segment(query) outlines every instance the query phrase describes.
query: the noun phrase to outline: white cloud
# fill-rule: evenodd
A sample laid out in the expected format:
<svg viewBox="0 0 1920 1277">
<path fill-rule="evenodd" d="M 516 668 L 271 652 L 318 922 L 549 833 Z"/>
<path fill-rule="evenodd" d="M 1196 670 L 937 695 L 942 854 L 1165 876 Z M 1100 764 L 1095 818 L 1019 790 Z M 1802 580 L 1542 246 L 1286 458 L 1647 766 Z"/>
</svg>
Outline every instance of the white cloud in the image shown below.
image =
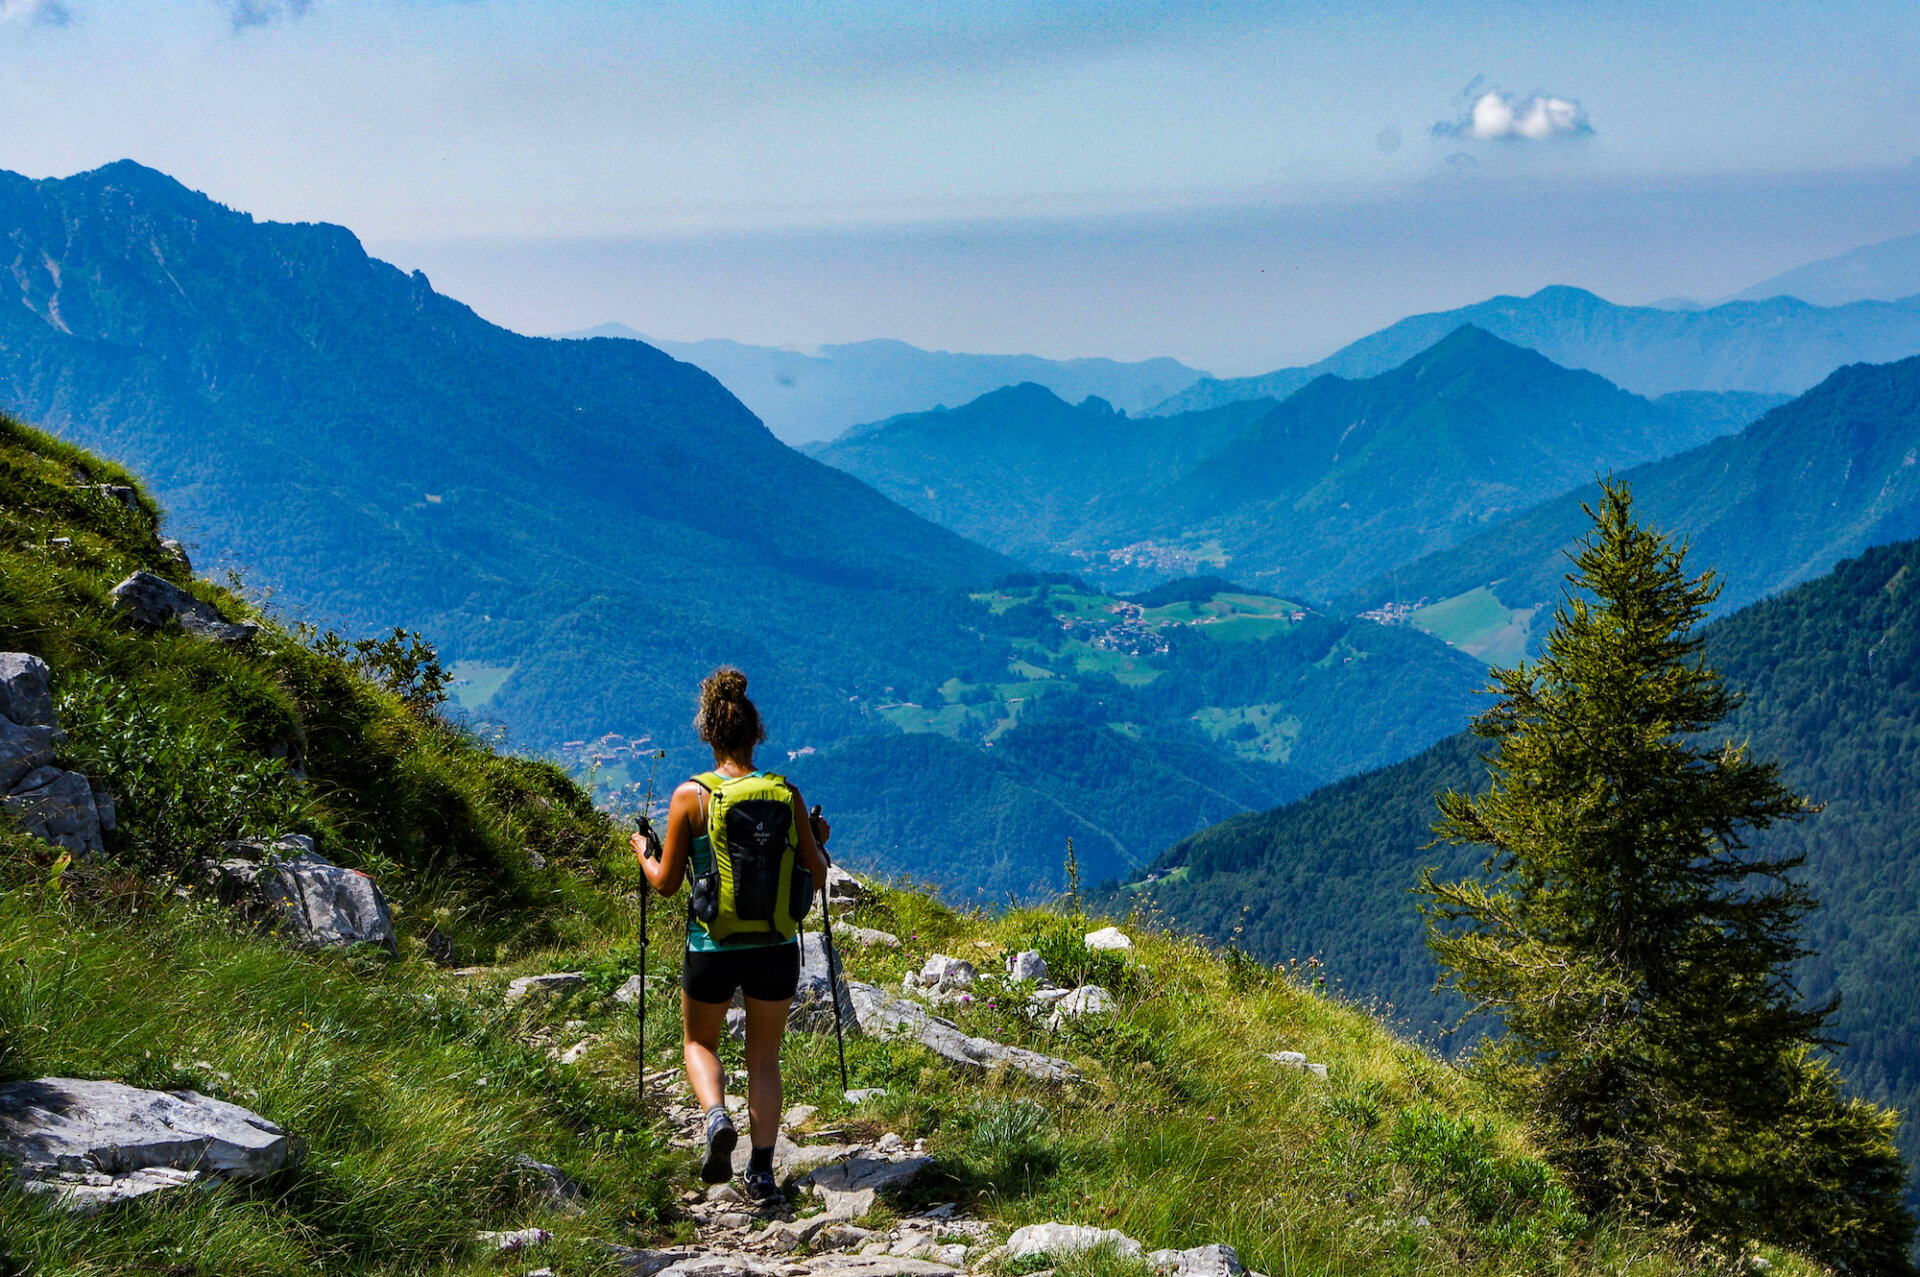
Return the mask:
<svg viewBox="0 0 1920 1277">
<path fill-rule="evenodd" d="M 62 0 L 0 0 L 0 21 L 13 21 L 52 26 L 66 26 L 72 19 L 72 12 Z"/>
<path fill-rule="evenodd" d="M 1580 137 L 1593 133 L 1582 106 L 1575 100 L 1538 92 L 1521 95 L 1494 89 L 1481 89 L 1477 81 L 1465 92 L 1466 107 L 1456 120 L 1436 122 L 1432 131 L 1436 137 L 1514 141 L 1547 141 Z"/>
</svg>

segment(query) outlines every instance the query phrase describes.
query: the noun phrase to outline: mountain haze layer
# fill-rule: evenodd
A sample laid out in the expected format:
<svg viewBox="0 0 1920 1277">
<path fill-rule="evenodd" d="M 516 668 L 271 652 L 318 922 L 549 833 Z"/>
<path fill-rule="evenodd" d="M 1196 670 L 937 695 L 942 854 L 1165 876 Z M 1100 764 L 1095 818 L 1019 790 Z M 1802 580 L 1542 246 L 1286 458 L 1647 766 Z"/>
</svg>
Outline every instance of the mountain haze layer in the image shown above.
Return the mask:
<svg viewBox="0 0 1920 1277">
<path fill-rule="evenodd" d="M 1836 306 L 1860 300 L 1892 301 L 1920 295 L 1920 235 L 1910 235 L 1862 247 L 1783 272 L 1736 294 L 1734 300 L 1756 300 L 1786 295 L 1820 306 Z"/>
<path fill-rule="evenodd" d="M 723 339 L 683 342 L 647 338 L 620 323 L 560 335 L 569 339 L 602 336 L 640 339 L 714 375 L 782 439 L 794 444 L 831 439 L 855 424 L 965 402 L 1001 387 L 1027 382 L 1043 385 L 1071 402 L 1096 395 L 1129 412 L 1142 412 L 1208 375 L 1169 358 L 1124 363 L 1102 358 L 1051 360 L 1029 355 L 984 355 L 922 350 L 901 341 L 879 340 L 827 345 L 810 352 L 749 345 Z"/>
<path fill-rule="evenodd" d="M 1590 370 L 1626 389 L 1649 397 L 1687 389 L 1797 394 L 1817 383 L 1836 367 L 1853 362 L 1883 362 L 1920 354 L 1920 297 L 1824 307 L 1791 297 L 1731 302 L 1700 311 L 1619 306 L 1582 289 L 1554 285 L 1527 297 L 1502 296 L 1459 309 L 1410 317 L 1355 342 L 1318 363 L 1248 378 L 1202 381 L 1154 408 L 1156 414 L 1189 411 L 1247 398 L 1283 398 L 1323 373 L 1351 378 L 1375 375 L 1394 367 L 1464 324 L 1473 324 L 1506 341 L 1531 349 L 1564 366 Z"/>
</svg>

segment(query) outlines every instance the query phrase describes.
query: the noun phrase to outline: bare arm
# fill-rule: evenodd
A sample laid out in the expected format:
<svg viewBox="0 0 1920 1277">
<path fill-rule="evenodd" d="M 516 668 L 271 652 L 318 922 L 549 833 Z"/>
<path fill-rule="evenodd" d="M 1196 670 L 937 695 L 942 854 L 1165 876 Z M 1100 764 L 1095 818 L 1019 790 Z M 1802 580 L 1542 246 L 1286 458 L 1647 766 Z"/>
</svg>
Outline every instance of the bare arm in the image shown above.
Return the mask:
<svg viewBox="0 0 1920 1277">
<path fill-rule="evenodd" d="M 649 858 L 646 841 L 640 833 L 631 834 L 630 843 L 649 884 L 664 897 L 676 894 L 684 877 L 693 841 L 704 829 L 703 789 L 690 780 L 678 787 L 673 794 L 664 824 L 664 846 L 657 858 Z"/>
</svg>

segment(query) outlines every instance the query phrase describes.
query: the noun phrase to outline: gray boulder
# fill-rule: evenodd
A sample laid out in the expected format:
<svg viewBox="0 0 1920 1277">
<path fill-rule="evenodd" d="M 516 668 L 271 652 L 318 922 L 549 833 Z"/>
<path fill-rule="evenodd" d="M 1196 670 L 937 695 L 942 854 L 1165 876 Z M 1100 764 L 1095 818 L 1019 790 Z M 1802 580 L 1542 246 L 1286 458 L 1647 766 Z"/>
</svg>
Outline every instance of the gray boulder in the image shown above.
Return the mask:
<svg viewBox="0 0 1920 1277">
<path fill-rule="evenodd" d="M 1008 979 L 1015 981 L 1023 981 L 1030 980 L 1043 985 L 1049 978 L 1049 969 L 1042 955 L 1036 950 L 1027 950 L 1012 955 L 1008 961 Z"/>
<path fill-rule="evenodd" d="M 508 1003 L 517 1003 L 536 993 L 551 994 L 567 993 L 584 987 L 586 982 L 582 972 L 558 972 L 517 978 L 509 982 L 504 1001 Z"/>
<path fill-rule="evenodd" d="M 1184 1250 L 1160 1250 L 1149 1253 L 1147 1259 L 1161 1277 L 1241 1277 L 1247 1271 L 1232 1246 L 1221 1244 L 1211 1244 Z"/>
<path fill-rule="evenodd" d="M 0 653 L 0 715 L 21 726 L 40 726 L 58 728 L 55 707 L 50 688 L 50 669 L 40 658 L 26 653 Z"/>
<path fill-rule="evenodd" d="M 69 1210 L 84 1211 L 194 1182 L 206 1175 L 252 1180 L 283 1168 L 295 1153 L 286 1131 L 250 1110 L 189 1091 L 167 1092 L 144 1090 L 109 1081 L 45 1078 L 0 1086 L 0 1160 L 12 1164 L 21 1187 L 32 1193 L 51 1194 Z"/>
<path fill-rule="evenodd" d="M 270 844 L 250 841 L 230 843 L 224 849 L 229 858 L 219 863 L 215 871 L 222 897 L 273 928 L 284 930 L 302 944 L 316 949 L 374 942 L 397 954 L 397 943 L 389 908 L 377 885 L 364 873 L 334 865 L 314 850 L 313 840 L 303 835 L 287 835 Z"/>
<path fill-rule="evenodd" d="M 862 880 L 835 865 L 829 867 L 825 892 L 828 908 L 835 910 L 851 909 L 867 896 L 868 889 Z"/>
<path fill-rule="evenodd" d="M 789 1026 L 803 1031 L 832 1032 L 835 1022 L 832 986 L 829 980 L 827 952 L 821 933 L 805 931 L 798 937 L 801 948 L 801 967 L 799 985 L 790 1007 Z M 833 976 L 839 992 L 841 1018 L 850 1027 L 857 1022 L 846 973 L 835 952 L 834 957 Z"/>
<path fill-rule="evenodd" d="M 95 805 L 93 785 L 85 775 L 43 765 L 19 779 L 5 796 L 4 804 L 16 825 L 26 833 L 78 855 L 98 854 L 105 850 L 100 813 Z"/>
<path fill-rule="evenodd" d="M 871 984 L 852 982 L 845 985 L 856 1014 L 849 1028 L 869 1036 L 907 1036 L 954 1064 L 976 1069 L 1009 1068 L 1041 1082 L 1058 1083 L 1080 1080 L 1082 1074 L 1069 1062 L 1036 1052 L 967 1035 L 951 1022 L 935 1016 L 921 1003 L 894 996 Z"/>
<path fill-rule="evenodd" d="M 1010 1260 L 1039 1255 L 1059 1258 L 1103 1246 L 1110 1246 L 1122 1257 L 1136 1258 L 1142 1255 L 1141 1243 L 1116 1230 L 1059 1222 L 1049 1222 L 1024 1226 L 1014 1231 L 1005 1244 L 1002 1254 Z"/>
<path fill-rule="evenodd" d="M 0 716 L 0 793 L 8 792 L 29 774 L 52 764 L 54 760 L 54 747 L 58 733 L 55 727 L 43 725 L 23 725 L 8 717 Z"/>
<path fill-rule="evenodd" d="M 199 600 L 180 587 L 152 573 L 143 570 L 135 572 L 110 591 L 115 608 L 141 625 L 156 628 L 176 620 L 183 629 L 203 639 L 231 643 L 249 639 L 258 632 L 258 626 L 248 623 L 229 623 L 214 607 Z"/>
<path fill-rule="evenodd" d="M 116 503 L 133 512 L 138 512 L 140 508 L 136 492 L 130 485 L 104 484 L 93 484 L 77 485 L 81 491 L 91 492 Z"/>
<path fill-rule="evenodd" d="M 892 1160 L 863 1157 L 855 1157 L 823 1166 L 813 1171 L 809 1179 L 813 1192 L 825 1202 L 827 1214 L 842 1219 L 858 1218 L 872 1210 L 878 1192 L 910 1185 L 933 1162 L 927 1157 Z"/>
</svg>

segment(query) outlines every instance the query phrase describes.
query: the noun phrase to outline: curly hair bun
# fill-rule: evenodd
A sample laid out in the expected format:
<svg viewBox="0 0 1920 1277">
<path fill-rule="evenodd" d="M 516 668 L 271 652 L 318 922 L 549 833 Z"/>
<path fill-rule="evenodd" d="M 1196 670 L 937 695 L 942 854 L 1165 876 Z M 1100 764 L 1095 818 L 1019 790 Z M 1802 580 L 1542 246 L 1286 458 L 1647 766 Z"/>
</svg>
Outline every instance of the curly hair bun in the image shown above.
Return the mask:
<svg viewBox="0 0 1920 1277">
<path fill-rule="evenodd" d="M 692 724 L 701 738 L 727 757 L 749 758 L 754 746 L 766 740 L 766 731 L 756 707 L 746 696 L 748 681 L 746 675 L 736 667 L 722 666 L 702 681 L 700 701 Z"/>
<path fill-rule="evenodd" d="M 735 667 L 726 666 L 715 670 L 703 684 L 703 701 L 739 701 L 745 699 L 748 683 L 746 675 Z"/>
</svg>

